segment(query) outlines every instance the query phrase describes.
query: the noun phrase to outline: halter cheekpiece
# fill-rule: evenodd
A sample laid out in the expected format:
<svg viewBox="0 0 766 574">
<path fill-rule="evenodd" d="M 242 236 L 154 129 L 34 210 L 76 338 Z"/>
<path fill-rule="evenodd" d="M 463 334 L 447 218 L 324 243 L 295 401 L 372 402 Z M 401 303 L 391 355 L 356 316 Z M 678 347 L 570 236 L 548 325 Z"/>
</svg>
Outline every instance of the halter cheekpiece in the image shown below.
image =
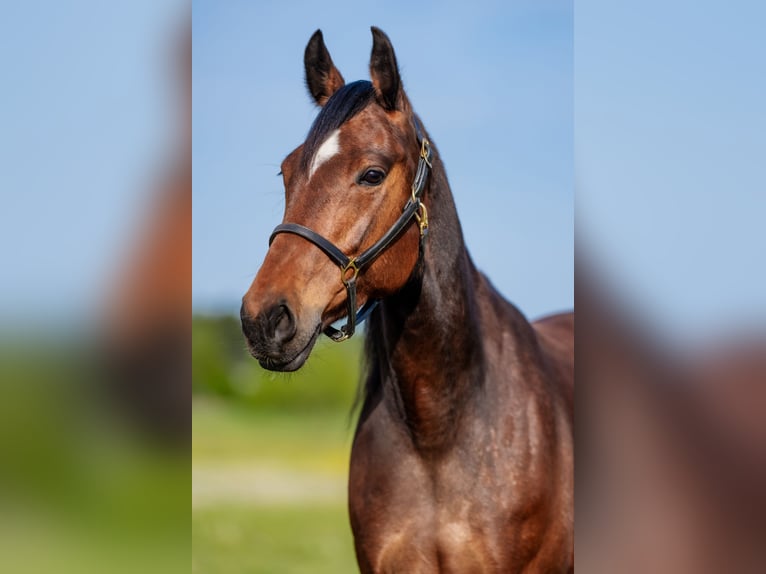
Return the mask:
<svg viewBox="0 0 766 574">
<path fill-rule="evenodd" d="M 414 180 L 411 187 L 411 196 L 405 205 L 399 218 L 379 240 L 366 250 L 356 257 L 349 257 L 330 241 L 307 227 L 294 223 L 284 223 L 276 226 L 269 239 L 269 246 L 279 233 L 288 233 L 300 236 L 317 246 L 340 267 L 340 277 L 347 293 L 347 323 L 339 329 L 329 326 L 323 332 L 335 342 L 343 341 L 353 336 L 357 324 L 362 323 L 377 305 L 378 300 L 368 301 L 357 311 L 356 298 L 356 281 L 359 273 L 375 260 L 404 230 L 414 217 L 419 224 L 421 243 L 428 232 L 428 217 L 426 208 L 421 199 L 431 166 L 432 152 L 430 143 L 420 129 L 419 121 L 415 119 L 415 128 L 420 148 L 420 155 Z"/>
</svg>

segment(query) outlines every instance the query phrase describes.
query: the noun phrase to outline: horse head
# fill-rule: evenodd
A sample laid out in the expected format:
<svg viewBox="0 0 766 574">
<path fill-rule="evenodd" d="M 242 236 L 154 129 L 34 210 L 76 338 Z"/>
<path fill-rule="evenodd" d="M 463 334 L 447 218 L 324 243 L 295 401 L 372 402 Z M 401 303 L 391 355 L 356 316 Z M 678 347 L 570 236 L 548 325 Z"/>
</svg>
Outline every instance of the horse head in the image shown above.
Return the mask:
<svg viewBox="0 0 766 574">
<path fill-rule="evenodd" d="M 404 91 L 392 45 L 385 34 L 373 26 L 373 45 L 370 63 L 371 80 L 346 83 L 330 57 L 320 30 L 313 34 L 304 52 L 305 77 L 308 91 L 320 109 L 305 141 L 288 155 L 280 165 L 285 189 L 284 223 L 275 230 L 265 259 L 243 300 L 241 310 L 242 327 L 251 353 L 265 369 L 293 372 L 305 363 L 319 335 L 324 331 L 341 341 L 353 333 L 356 308 L 398 292 L 411 276 L 418 261 L 426 211 L 420 200 L 430 165 L 430 148 Z M 346 316 L 347 326 L 337 331 L 330 325 Z"/>
</svg>

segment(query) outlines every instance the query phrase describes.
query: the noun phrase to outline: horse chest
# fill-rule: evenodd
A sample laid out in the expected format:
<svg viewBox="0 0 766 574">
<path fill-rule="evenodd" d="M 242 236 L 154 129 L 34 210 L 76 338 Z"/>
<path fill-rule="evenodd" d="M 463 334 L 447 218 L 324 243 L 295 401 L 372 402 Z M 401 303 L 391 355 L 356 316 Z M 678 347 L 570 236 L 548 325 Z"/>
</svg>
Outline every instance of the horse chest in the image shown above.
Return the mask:
<svg viewBox="0 0 766 574">
<path fill-rule="evenodd" d="M 463 510 L 439 503 L 427 495 L 420 495 L 417 500 L 410 497 L 393 497 L 388 500 L 387 509 L 367 524 L 364 532 L 357 541 L 357 548 L 363 572 L 454 573 L 489 572 L 495 571 L 493 565 L 496 561 L 491 552 L 493 533 L 485 531 L 478 525 L 472 524 L 468 514 L 469 505 L 465 501 L 455 506 L 461 506 Z"/>
<path fill-rule="evenodd" d="M 436 472 L 411 452 L 389 460 L 389 464 L 370 466 L 369 460 L 380 461 L 385 451 L 376 449 L 380 444 L 365 443 L 364 439 L 355 447 L 350 480 L 350 507 L 358 557 L 363 572 L 461 573 L 502 571 L 503 555 L 508 547 L 507 522 L 497 517 L 510 513 L 508 498 L 497 494 L 500 477 L 472 474 L 462 461 L 447 461 Z"/>
<path fill-rule="evenodd" d="M 495 562 L 489 552 L 483 534 L 474 530 L 466 523 L 460 520 L 443 522 L 437 526 L 428 519 L 414 519 L 406 525 L 397 525 L 393 523 L 381 530 L 366 554 L 366 560 L 370 567 L 367 571 L 385 573 L 392 572 L 423 573 L 455 573 L 492 572 L 497 570 L 492 566 Z"/>
<path fill-rule="evenodd" d="M 421 572 L 425 573 L 520 572 L 531 566 L 533 570 L 564 571 L 558 556 L 567 555 L 568 538 L 552 526 L 551 518 L 559 514 L 551 470 L 542 461 L 547 459 L 538 440 L 504 441 L 493 429 L 482 433 L 483 449 L 456 449 L 454 454 L 436 462 L 423 459 L 396 433 L 380 431 L 373 418 L 369 426 L 358 433 L 352 456 L 349 490 L 351 514 L 357 552 L 362 572 Z"/>
</svg>

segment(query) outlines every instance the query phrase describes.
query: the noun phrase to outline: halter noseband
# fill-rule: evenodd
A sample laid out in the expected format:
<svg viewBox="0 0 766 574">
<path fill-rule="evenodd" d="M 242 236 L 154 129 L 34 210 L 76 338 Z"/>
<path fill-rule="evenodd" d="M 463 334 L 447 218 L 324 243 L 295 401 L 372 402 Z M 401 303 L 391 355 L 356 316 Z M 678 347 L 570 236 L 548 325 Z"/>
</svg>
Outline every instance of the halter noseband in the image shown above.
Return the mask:
<svg viewBox="0 0 766 574">
<path fill-rule="evenodd" d="M 356 325 L 364 321 L 371 312 L 378 305 L 378 300 L 368 301 L 357 312 L 356 301 L 356 281 L 359 273 L 376 259 L 403 231 L 413 217 L 419 222 L 421 243 L 428 232 L 428 218 L 426 208 L 421 199 L 431 165 L 432 151 L 429 141 L 423 136 L 417 118 L 415 124 L 416 133 L 421 149 L 415 177 L 411 187 L 411 196 L 405 205 L 399 218 L 379 240 L 357 257 L 349 257 L 331 242 L 319 234 L 304 226 L 294 223 L 284 223 L 276 226 L 269 239 L 269 247 L 277 234 L 288 233 L 300 236 L 317 246 L 340 267 L 341 279 L 347 293 L 347 323 L 339 329 L 329 326 L 323 332 L 335 342 L 345 341 L 354 334 Z"/>
</svg>

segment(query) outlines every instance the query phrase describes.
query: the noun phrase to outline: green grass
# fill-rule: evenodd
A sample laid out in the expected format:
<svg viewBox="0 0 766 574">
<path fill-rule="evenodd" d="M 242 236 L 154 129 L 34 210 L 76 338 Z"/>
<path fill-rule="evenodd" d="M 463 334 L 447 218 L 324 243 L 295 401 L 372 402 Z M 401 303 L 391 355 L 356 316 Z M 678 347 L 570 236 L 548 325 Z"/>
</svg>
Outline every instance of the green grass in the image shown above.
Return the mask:
<svg viewBox="0 0 766 574">
<path fill-rule="evenodd" d="M 346 507 L 345 487 L 352 430 L 348 412 L 338 409 L 311 412 L 262 409 L 238 402 L 196 396 L 193 405 L 193 473 L 194 477 L 192 571 L 199 574 L 236 573 L 340 573 L 357 571 Z"/>
<path fill-rule="evenodd" d="M 211 573 L 232 574 L 313 574 L 357 572 L 345 504 L 328 506 L 316 505 L 296 507 L 286 506 L 224 507 L 194 511 L 192 532 L 193 536 L 192 569 L 193 574 Z"/>
<path fill-rule="evenodd" d="M 192 425 L 193 441 L 192 454 L 194 463 L 254 463 L 300 470 L 332 472 L 345 475 L 353 430 L 349 413 L 341 411 L 297 412 L 284 412 L 255 409 L 245 405 L 207 398 L 195 398 Z"/>
<path fill-rule="evenodd" d="M 193 325 L 193 356 L 192 365 L 194 394 L 192 431 L 193 523 L 192 571 L 197 574 L 257 573 L 296 574 L 344 573 L 357 571 L 346 505 L 346 487 L 349 454 L 354 425 L 349 412 L 355 396 L 361 368 L 362 336 L 340 345 L 321 339 L 307 362 L 297 373 L 285 374 L 266 372 L 247 354 L 237 317 L 195 317 Z"/>
</svg>

